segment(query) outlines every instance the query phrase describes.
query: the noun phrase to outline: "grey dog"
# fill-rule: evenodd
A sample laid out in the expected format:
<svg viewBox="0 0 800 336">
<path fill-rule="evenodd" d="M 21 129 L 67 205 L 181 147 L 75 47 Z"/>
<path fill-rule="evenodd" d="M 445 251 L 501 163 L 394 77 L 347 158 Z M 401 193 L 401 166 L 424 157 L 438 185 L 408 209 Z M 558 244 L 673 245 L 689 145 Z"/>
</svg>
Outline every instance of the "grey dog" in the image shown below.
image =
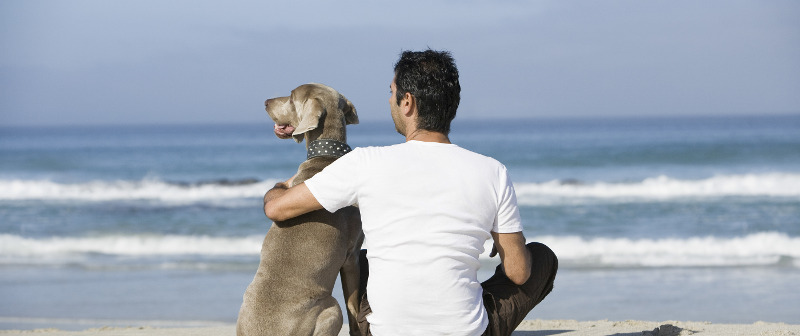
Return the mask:
<svg viewBox="0 0 800 336">
<path fill-rule="evenodd" d="M 343 322 L 342 312 L 332 293 L 337 275 L 341 274 L 343 292 L 346 304 L 351 336 L 359 334 L 356 318 L 359 301 L 359 254 L 364 237 L 361 227 L 360 213 L 356 207 L 350 206 L 331 213 L 322 209 L 285 221 L 273 223 L 267 233 L 262 245 L 260 265 L 253 280 L 245 292 L 237 323 L 237 336 L 264 335 L 339 335 Z M 294 138 L 298 143 L 305 140 L 309 158 L 301 164 L 292 183 L 296 185 L 309 178 L 350 150 L 346 142 L 346 125 L 359 123 L 355 108 L 347 98 L 328 86 L 313 83 L 299 86 L 291 92 L 291 96 L 268 99 L 265 103 L 267 113 L 275 123 L 275 134 L 281 138 Z"/>
</svg>

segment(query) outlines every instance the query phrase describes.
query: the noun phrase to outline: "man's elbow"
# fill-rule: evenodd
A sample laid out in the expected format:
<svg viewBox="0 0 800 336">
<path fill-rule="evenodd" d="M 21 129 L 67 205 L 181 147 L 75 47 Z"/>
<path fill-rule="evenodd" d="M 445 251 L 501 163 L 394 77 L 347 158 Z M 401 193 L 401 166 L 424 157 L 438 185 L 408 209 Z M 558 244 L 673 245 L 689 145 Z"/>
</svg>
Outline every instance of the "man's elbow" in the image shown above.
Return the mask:
<svg viewBox="0 0 800 336">
<path fill-rule="evenodd" d="M 527 282 L 531 274 L 530 268 L 523 269 L 519 269 L 512 272 L 506 272 L 506 276 L 516 285 L 522 285 Z"/>
<path fill-rule="evenodd" d="M 289 219 L 283 210 L 269 203 L 264 205 L 264 212 L 267 218 L 275 222 L 283 221 Z"/>
<path fill-rule="evenodd" d="M 532 273 L 531 256 L 527 249 L 522 249 L 522 254 L 517 257 L 514 261 L 509 263 L 509 267 L 505 268 L 506 275 L 511 281 L 517 285 L 522 285 L 528 280 Z"/>
</svg>

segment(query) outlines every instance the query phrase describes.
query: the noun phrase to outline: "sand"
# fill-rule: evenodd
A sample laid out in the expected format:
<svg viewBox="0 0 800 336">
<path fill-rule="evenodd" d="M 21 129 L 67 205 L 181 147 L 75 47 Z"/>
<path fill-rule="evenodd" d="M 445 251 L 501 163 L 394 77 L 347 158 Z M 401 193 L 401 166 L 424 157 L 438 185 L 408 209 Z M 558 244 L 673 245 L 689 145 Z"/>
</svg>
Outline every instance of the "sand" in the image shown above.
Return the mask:
<svg viewBox="0 0 800 336">
<path fill-rule="evenodd" d="M 512 335 L 517 336 L 578 336 L 601 335 L 628 336 L 640 335 L 644 336 L 711 335 L 759 335 L 763 336 L 780 335 L 800 335 L 800 325 L 794 325 L 779 323 L 758 322 L 751 324 L 717 324 L 706 322 L 691 322 L 669 321 L 658 322 L 638 321 L 607 321 L 543 320 L 525 320 Z M 6 336 L 19 335 L 66 336 L 86 335 L 91 336 L 216 336 L 235 335 L 235 325 L 226 326 L 195 328 L 155 328 L 147 327 L 125 328 L 99 328 L 82 331 L 64 331 L 52 329 L 43 329 L 23 331 L 15 330 L 0 330 L 0 335 Z M 347 335 L 346 325 L 339 335 Z"/>
</svg>

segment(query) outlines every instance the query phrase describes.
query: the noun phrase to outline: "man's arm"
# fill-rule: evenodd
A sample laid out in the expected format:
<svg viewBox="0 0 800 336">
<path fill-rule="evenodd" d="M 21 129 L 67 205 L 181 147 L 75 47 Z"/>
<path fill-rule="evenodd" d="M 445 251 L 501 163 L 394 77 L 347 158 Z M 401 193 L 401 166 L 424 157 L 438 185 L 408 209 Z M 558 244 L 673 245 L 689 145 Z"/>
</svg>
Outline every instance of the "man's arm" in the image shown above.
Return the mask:
<svg viewBox="0 0 800 336">
<path fill-rule="evenodd" d="M 494 246 L 499 254 L 507 277 L 513 282 L 518 285 L 524 284 L 530 276 L 531 270 L 531 259 L 530 254 L 525 245 L 525 238 L 522 232 L 508 233 L 501 233 L 491 232 L 494 242 Z"/>
<path fill-rule="evenodd" d="M 290 181 L 278 183 L 264 195 L 264 212 L 267 217 L 274 221 L 282 221 L 293 218 L 306 213 L 323 208 L 304 183 L 289 188 Z"/>
</svg>

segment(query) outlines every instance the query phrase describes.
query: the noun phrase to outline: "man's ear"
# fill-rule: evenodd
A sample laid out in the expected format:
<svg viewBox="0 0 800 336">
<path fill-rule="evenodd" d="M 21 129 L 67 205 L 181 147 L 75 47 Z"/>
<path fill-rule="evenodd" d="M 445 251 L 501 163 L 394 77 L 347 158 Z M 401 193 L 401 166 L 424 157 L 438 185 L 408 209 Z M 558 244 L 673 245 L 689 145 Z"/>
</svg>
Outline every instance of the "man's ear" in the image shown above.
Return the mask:
<svg viewBox="0 0 800 336">
<path fill-rule="evenodd" d="M 406 92 L 400 102 L 400 112 L 407 116 L 411 116 L 412 113 L 416 108 L 414 96 L 409 92 Z"/>
<path fill-rule="evenodd" d="M 303 141 L 306 132 L 316 129 L 318 126 L 321 118 L 325 112 L 321 103 L 316 99 L 312 98 L 307 100 L 300 106 L 295 106 L 298 113 L 299 121 L 292 135 L 294 137 L 295 141 L 299 143 Z"/>
<path fill-rule="evenodd" d="M 350 101 L 345 98 L 346 102 L 346 106 L 344 112 L 344 114 L 346 125 L 353 124 L 358 124 L 359 120 L 354 106 Z"/>
</svg>

